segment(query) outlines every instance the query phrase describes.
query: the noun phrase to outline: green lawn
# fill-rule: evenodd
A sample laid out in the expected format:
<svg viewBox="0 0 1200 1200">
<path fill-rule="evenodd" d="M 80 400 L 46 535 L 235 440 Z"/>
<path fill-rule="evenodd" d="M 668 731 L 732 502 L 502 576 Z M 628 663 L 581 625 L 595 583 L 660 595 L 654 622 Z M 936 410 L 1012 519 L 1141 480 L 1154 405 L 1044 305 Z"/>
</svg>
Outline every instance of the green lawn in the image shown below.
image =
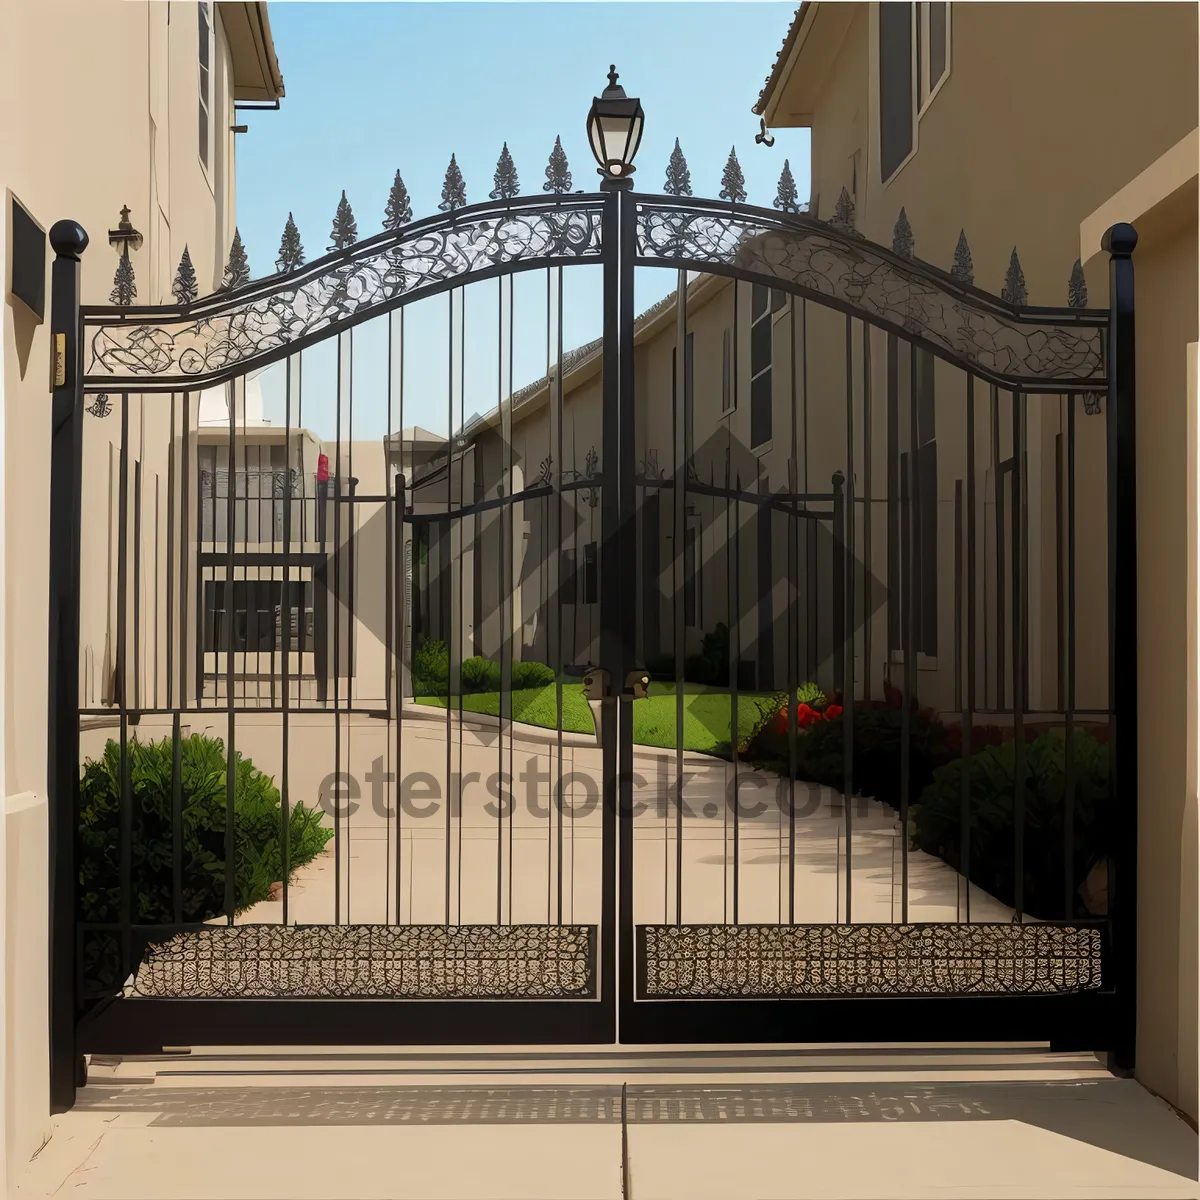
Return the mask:
<svg viewBox="0 0 1200 1200">
<path fill-rule="evenodd" d="M 730 693 L 685 683 L 682 740 L 684 750 L 729 755 L 731 698 Z M 650 693 L 645 699 L 634 701 L 634 742 L 640 745 L 672 748 L 676 746 L 677 705 L 675 684 L 655 682 L 650 685 Z M 744 743 L 760 717 L 760 705 L 770 700 L 771 693 L 747 692 L 738 694 L 738 722 L 739 744 Z"/>
<path fill-rule="evenodd" d="M 555 684 L 540 687 L 514 690 L 511 694 L 511 718 L 516 721 L 551 729 L 557 728 L 557 702 Z M 595 735 L 595 727 L 591 711 L 577 683 L 564 683 L 562 691 L 564 731 Z M 485 692 L 462 695 L 461 706 L 464 711 L 496 716 L 500 716 L 500 692 Z M 417 704 L 445 708 L 448 700 L 444 696 L 418 697 Z M 453 708 L 458 710 L 460 697 L 454 697 Z"/>
<path fill-rule="evenodd" d="M 696 685 L 684 684 L 683 749 L 729 756 L 730 694 Z M 676 746 L 676 707 L 675 684 L 652 682 L 649 696 L 634 702 L 634 742 L 639 745 L 672 748 Z M 557 728 L 556 690 L 553 684 L 538 688 L 515 690 L 512 694 L 512 719 L 550 729 Z M 596 733 L 591 712 L 576 681 L 563 684 L 563 730 L 569 732 Z M 738 717 L 739 743 L 745 742 L 760 716 L 760 704 L 770 699 L 771 693 L 753 692 L 738 694 Z M 466 694 L 461 698 L 463 711 L 499 716 L 500 698 L 499 692 Z M 445 708 L 446 697 L 420 697 L 416 703 Z"/>
</svg>

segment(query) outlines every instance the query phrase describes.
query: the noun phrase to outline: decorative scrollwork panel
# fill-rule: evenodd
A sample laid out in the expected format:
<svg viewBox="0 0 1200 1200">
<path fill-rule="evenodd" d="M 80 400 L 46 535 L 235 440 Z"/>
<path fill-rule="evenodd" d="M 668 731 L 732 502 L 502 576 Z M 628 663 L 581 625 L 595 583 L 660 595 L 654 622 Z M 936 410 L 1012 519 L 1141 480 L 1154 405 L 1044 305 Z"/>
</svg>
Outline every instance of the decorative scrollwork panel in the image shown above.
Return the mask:
<svg viewBox="0 0 1200 1200">
<path fill-rule="evenodd" d="M 598 260 L 602 252 L 601 201 L 582 197 L 576 203 L 527 208 L 493 205 L 410 226 L 316 262 L 309 267 L 196 303 L 189 309 L 131 312 L 92 310 L 84 314 L 88 335 L 87 385 L 92 389 L 176 390 L 201 388 L 278 358 L 320 335 L 402 301 L 505 269 Z"/>
<path fill-rule="evenodd" d="M 133 996 L 161 998 L 286 998 L 519 999 L 594 997 L 596 930 L 589 926 L 390 926 L 382 925 L 314 926 L 247 925 L 214 927 L 182 933 L 148 949 L 128 991 Z"/>
<path fill-rule="evenodd" d="M 1105 373 L 1102 332 L 1107 314 L 1097 311 L 1057 310 L 1018 311 L 929 267 L 817 220 L 801 216 L 782 218 L 766 212 L 639 199 L 637 241 L 639 262 L 650 265 L 686 266 L 792 285 L 808 295 L 925 344 L 958 365 L 1004 387 L 1037 391 L 1065 391 L 1104 387 Z"/>
<path fill-rule="evenodd" d="M 639 926 L 640 994 L 645 999 L 738 997 L 749 998 L 819 995 L 1065 994 L 1098 988 L 1101 984 L 1102 938 L 1099 929 L 1040 924 L 978 924 L 724 925 Z"/>
</svg>

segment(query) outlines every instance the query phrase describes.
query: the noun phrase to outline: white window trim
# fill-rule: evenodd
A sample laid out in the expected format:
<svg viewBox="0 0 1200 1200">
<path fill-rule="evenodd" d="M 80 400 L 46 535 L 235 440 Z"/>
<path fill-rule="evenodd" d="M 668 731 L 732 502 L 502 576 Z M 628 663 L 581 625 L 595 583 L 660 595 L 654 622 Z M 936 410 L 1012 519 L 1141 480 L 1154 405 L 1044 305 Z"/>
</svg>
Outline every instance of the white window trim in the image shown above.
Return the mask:
<svg viewBox="0 0 1200 1200">
<path fill-rule="evenodd" d="M 922 102 L 920 96 L 916 96 L 917 104 L 916 119 L 918 124 L 933 102 L 950 75 L 952 66 L 951 51 L 952 39 L 951 34 L 952 4 L 946 0 L 946 57 L 945 68 L 942 75 Z M 914 5 L 914 21 L 913 42 L 915 54 L 920 56 L 921 67 L 920 78 L 926 80 L 929 74 L 929 53 L 928 38 L 922 38 L 919 14 L 921 9 L 928 9 L 928 0 L 919 0 Z M 916 64 L 914 60 L 914 82 L 916 78 Z M 926 32 L 929 27 L 928 19 L 925 23 Z"/>
<path fill-rule="evenodd" d="M 736 411 L 737 404 L 736 355 L 736 329 L 732 324 L 723 331 L 722 344 L 722 383 L 720 416 L 725 417 Z M 726 361 L 726 348 L 728 348 L 728 358 Z"/>
<path fill-rule="evenodd" d="M 215 197 L 214 172 L 214 161 L 217 149 L 216 121 L 215 116 L 216 87 L 215 83 L 217 42 L 215 22 L 216 12 L 211 0 L 198 0 L 198 10 L 206 15 L 209 41 L 208 70 L 208 91 L 206 108 L 208 120 L 208 161 L 206 162 L 197 144 L 197 159 L 206 182 Z M 197 100 L 198 108 L 204 98 L 200 76 L 200 50 L 198 32 L 197 57 Z"/>
</svg>

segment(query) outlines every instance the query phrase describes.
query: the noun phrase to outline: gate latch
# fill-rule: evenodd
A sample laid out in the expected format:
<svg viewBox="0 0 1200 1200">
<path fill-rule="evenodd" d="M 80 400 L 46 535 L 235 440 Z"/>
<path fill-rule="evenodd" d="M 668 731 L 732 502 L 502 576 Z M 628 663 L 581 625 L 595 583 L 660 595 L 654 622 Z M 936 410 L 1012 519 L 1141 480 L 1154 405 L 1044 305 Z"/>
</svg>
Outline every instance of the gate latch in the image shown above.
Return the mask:
<svg viewBox="0 0 1200 1200">
<path fill-rule="evenodd" d="M 624 693 L 636 699 L 647 698 L 650 679 L 648 672 L 638 667 L 628 673 L 625 682 Z"/>
<path fill-rule="evenodd" d="M 589 666 L 585 670 L 583 677 L 583 689 L 586 700 L 602 700 L 610 694 L 610 676 L 608 671 L 602 668 Z"/>
</svg>

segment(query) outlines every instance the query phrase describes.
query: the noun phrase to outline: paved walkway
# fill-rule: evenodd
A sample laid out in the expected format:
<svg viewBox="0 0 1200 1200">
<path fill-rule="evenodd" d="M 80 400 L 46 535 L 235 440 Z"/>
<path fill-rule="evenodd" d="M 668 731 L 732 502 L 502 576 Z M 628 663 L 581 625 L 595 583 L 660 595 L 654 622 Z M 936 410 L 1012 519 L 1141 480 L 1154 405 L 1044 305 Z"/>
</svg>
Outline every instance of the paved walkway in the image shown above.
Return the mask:
<svg viewBox="0 0 1200 1200">
<path fill-rule="evenodd" d="M 1041 1048 L 777 1048 L 624 1052 L 513 1050 L 502 1054 L 384 1051 L 354 1056 L 345 1051 L 197 1051 L 182 1057 L 92 1062 L 90 1083 L 10 1195 L 105 1200 L 770 1200 L 888 1198 L 1196 1197 L 1197 1138 L 1191 1129 L 1134 1081 L 1111 1078 L 1090 1055 L 1050 1055 Z M 622 1129 L 622 1084 L 627 1118 Z"/>
<path fill-rule="evenodd" d="M 339 831 L 320 858 L 300 871 L 289 889 L 289 923 L 375 923 L 395 920 L 399 877 L 400 918 L 415 923 L 547 922 L 562 921 L 593 924 L 600 920 L 600 748 L 579 737 L 559 750 L 546 732 L 517 727 L 514 736 L 501 738 L 495 727 L 438 718 L 405 719 L 399 748 L 394 725 L 363 717 L 343 719 L 339 745 L 329 716 L 304 714 L 291 719 L 290 798 L 312 805 L 336 763 L 355 781 L 343 787 L 346 816 L 324 818 Z M 740 764 L 736 777 L 739 818 L 733 820 L 734 767 L 722 760 L 689 752 L 682 757 L 684 817 L 677 822 L 675 753 L 639 747 L 635 751 L 635 918 L 638 923 L 675 922 L 679 895 L 685 924 L 733 920 L 735 892 L 738 921 L 771 923 L 788 920 L 789 830 L 787 781 Z M 909 852 L 906 871 L 898 815 L 882 803 L 853 801 L 850 869 L 847 873 L 847 822 L 840 793 L 799 782 L 795 785 L 794 910 L 797 922 L 845 921 L 848 873 L 854 922 L 899 922 L 906 911 L 909 921 L 967 920 L 1009 921 L 1013 911 L 964 881 L 951 867 L 920 851 Z M 279 780 L 282 770 L 277 719 L 239 718 L 238 747 Z M 241 914 L 240 922 L 281 921 L 282 901 L 266 901 Z M 397 785 L 382 778 L 389 771 L 403 776 L 399 802 Z M 552 806 L 561 773 L 563 802 Z M 211 732 L 224 733 L 219 717 Z"/>
</svg>

